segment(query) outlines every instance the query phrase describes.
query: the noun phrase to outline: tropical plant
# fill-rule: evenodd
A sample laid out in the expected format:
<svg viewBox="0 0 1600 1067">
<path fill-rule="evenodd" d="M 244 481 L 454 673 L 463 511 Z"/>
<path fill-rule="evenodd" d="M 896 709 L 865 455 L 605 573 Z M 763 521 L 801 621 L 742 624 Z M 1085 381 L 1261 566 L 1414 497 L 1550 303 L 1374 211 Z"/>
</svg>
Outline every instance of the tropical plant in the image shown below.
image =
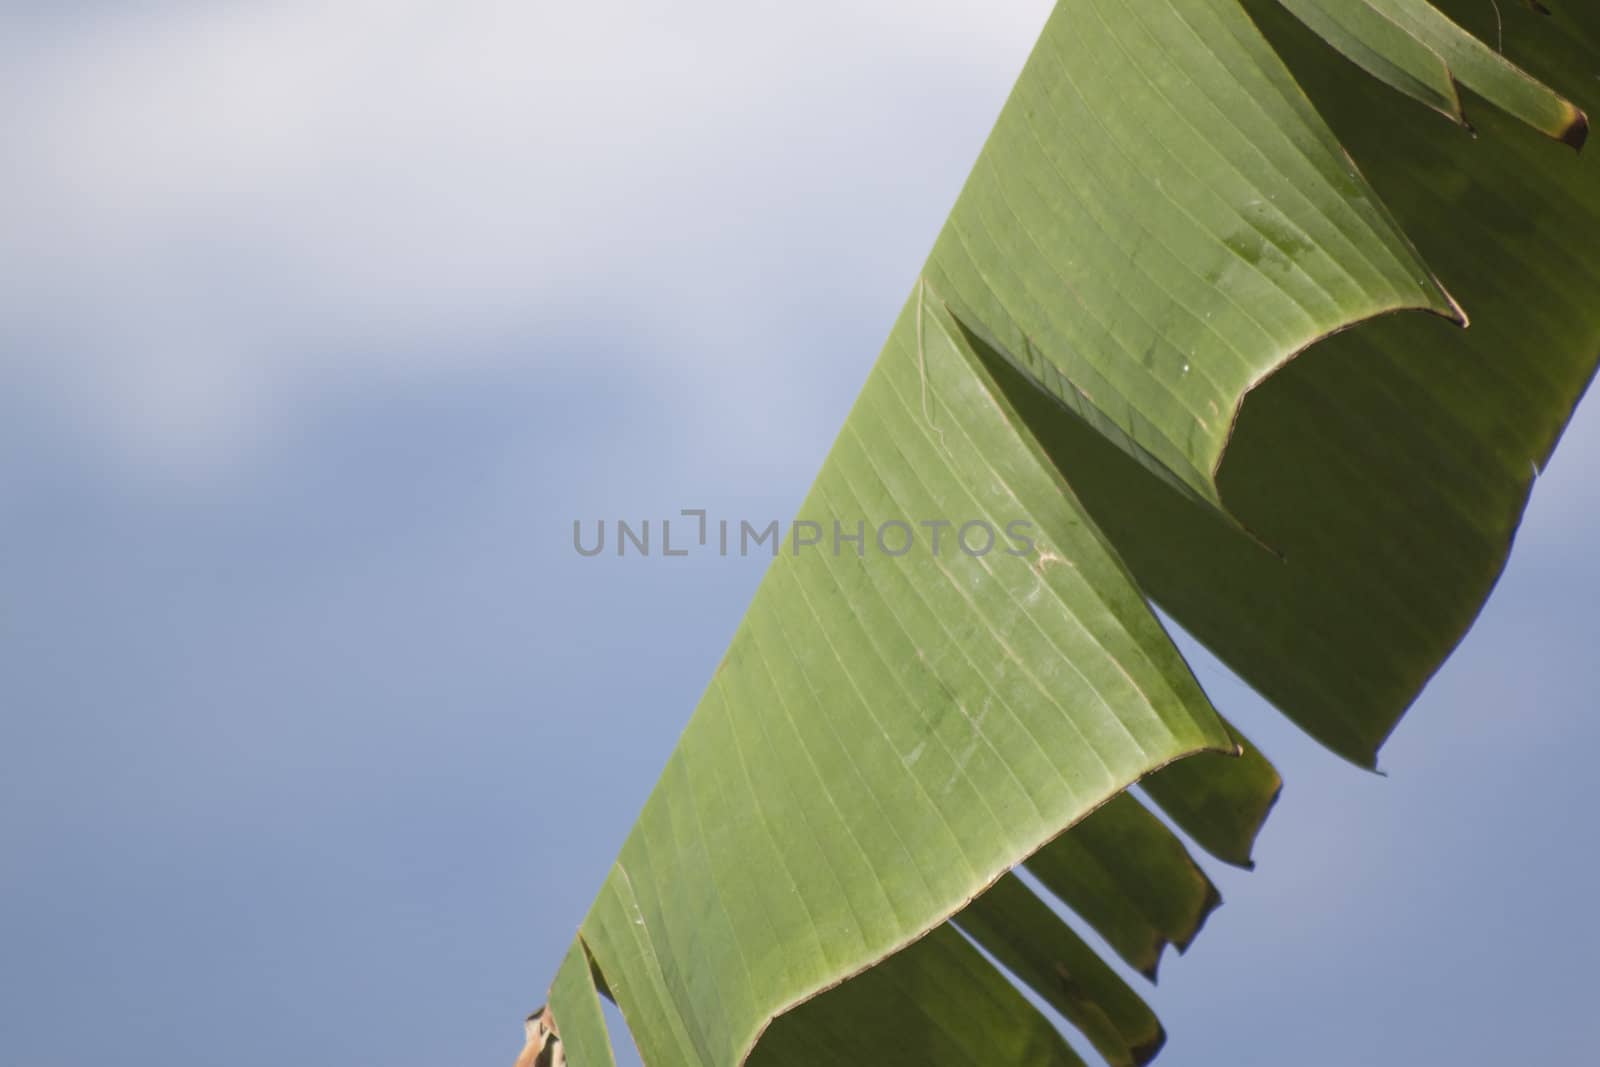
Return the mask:
<svg viewBox="0 0 1600 1067">
<path fill-rule="evenodd" d="M 1060 0 L 799 515 L 820 531 L 868 532 L 836 553 L 787 544 L 769 572 L 530 1026 L 529 1062 L 610 1065 L 600 994 L 617 1003 L 647 1064 L 1074 1064 L 1080 1059 L 1018 983 L 1066 1017 L 1113 1066 L 1147 1063 L 1165 1041 L 1153 1011 L 1029 884 L 1043 885 L 1137 971 L 1153 976 L 1165 948 L 1189 944 L 1219 896 L 1185 841 L 1241 866 L 1281 784 L 1272 764 L 1213 709 L 1151 607 L 1156 604 L 1298 725 L 1338 755 L 1368 768 L 1406 708 L 1468 629 L 1501 571 L 1531 486 L 1595 370 L 1600 346 L 1600 208 L 1594 164 L 1579 156 L 1600 70 L 1600 8 L 1584 0 L 1506 6 L 1480 0 Z M 948 518 L 944 550 L 887 551 L 874 530 Z M 997 530 L 1024 520 L 1027 550 L 974 552 L 957 537 L 968 520 Z"/>
</svg>

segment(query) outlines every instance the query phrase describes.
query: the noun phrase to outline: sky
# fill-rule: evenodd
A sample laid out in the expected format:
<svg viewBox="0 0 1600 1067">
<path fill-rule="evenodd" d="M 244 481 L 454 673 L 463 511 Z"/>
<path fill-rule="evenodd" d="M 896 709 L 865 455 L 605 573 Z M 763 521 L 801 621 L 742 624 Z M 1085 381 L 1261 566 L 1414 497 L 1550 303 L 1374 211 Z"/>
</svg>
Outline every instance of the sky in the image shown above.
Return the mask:
<svg viewBox="0 0 1600 1067">
<path fill-rule="evenodd" d="M 792 516 L 846 413 L 1048 9 L 1040 0 L 993 6 L 943 0 L 518 3 L 12 2 L 0 21 L 0 634 L 0 1061 L 39 1067 L 174 1065 L 511 1063 L 534 1008 L 761 576 L 759 559 L 582 559 L 570 545 L 574 519 L 658 518 L 692 506 L 759 520 Z M 1592 607 L 1600 597 L 1600 408 L 1589 402 L 1537 487 L 1510 566 L 1476 627 L 1394 736 L 1378 778 L 1327 755 L 1185 640 L 1198 674 L 1218 705 L 1275 759 L 1288 783 L 1248 873 L 1214 870 L 1227 904 L 1150 995 L 1172 1038 L 1161 1063 L 1220 1066 L 1581 1063 L 1590 1037 L 1596 856 Z"/>
</svg>

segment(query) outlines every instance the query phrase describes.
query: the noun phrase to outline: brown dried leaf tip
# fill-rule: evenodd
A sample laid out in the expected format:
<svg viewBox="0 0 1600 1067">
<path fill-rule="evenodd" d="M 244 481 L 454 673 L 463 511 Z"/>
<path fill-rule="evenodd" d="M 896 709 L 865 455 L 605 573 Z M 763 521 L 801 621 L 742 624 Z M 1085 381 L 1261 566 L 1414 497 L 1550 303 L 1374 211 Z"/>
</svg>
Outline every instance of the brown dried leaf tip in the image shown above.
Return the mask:
<svg viewBox="0 0 1600 1067">
<path fill-rule="evenodd" d="M 516 1062 L 514 1067 L 565 1067 L 566 1059 L 554 1018 L 548 1007 L 540 1007 L 525 1020 L 526 1043 Z"/>
</svg>

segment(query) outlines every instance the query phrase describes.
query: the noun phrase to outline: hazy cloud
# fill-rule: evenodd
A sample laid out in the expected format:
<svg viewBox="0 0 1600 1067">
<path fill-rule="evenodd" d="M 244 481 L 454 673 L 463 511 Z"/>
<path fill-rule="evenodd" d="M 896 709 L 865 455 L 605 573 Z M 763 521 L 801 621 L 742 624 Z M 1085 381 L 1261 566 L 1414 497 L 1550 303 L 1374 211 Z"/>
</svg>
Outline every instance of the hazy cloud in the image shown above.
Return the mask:
<svg viewBox="0 0 1600 1067">
<path fill-rule="evenodd" d="M 0 126 L 15 160 L 0 189 L 0 230 L 10 235 L 0 285 L 5 347 L 0 382 L 50 403 L 113 453 L 163 463 L 220 462 L 276 425 L 284 406 L 323 381 L 360 375 L 452 372 L 490 360 L 560 361 L 565 354 L 536 347 L 551 328 L 620 315 L 640 334 L 695 341 L 703 364 L 672 369 L 696 384 L 772 351 L 765 338 L 783 304 L 766 290 L 797 270 L 829 270 L 843 283 L 880 269 L 909 277 L 1048 8 L 1041 0 L 1003 6 L 875 0 L 797 5 L 752 2 L 532 4 L 487 0 L 451 5 L 390 2 L 103 6 L 18 18 L 24 29 L 0 47 Z M 905 215 L 886 218 L 867 184 L 904 189 Z M 841 216 L 875 228 L 847 251 L 837 247 Z"/>
</svg>

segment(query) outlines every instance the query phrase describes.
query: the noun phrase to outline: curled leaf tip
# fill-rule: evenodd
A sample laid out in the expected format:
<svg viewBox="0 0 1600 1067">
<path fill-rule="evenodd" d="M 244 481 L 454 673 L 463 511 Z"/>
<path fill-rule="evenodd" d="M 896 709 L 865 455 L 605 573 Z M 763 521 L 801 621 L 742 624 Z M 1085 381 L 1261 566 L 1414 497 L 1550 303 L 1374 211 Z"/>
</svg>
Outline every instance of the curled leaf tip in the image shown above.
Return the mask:
<svg viewBox="0 0 1600 1067">
<path fill-rule="evenodd" d="M 1143 1067 L 1153 1061 L 1166 1044 L 1167 1035 L 1163 1027 L 1158 1026 L 1156 1034 L 1148 1041 L 1134 1047 L 1129 1050 L 1134 1063 L 1139 1067 Z"/>
<path fill-rule="evenodd" d="M 1589 121 L 1586 114 L 1580 110 L 1576 110 L 1573 118 L 1560 135 L 1559 140 L 1571 146 L 1577 151 L 1581 152 L 1586 142 L 1589 131 Z"/>
</svg>

